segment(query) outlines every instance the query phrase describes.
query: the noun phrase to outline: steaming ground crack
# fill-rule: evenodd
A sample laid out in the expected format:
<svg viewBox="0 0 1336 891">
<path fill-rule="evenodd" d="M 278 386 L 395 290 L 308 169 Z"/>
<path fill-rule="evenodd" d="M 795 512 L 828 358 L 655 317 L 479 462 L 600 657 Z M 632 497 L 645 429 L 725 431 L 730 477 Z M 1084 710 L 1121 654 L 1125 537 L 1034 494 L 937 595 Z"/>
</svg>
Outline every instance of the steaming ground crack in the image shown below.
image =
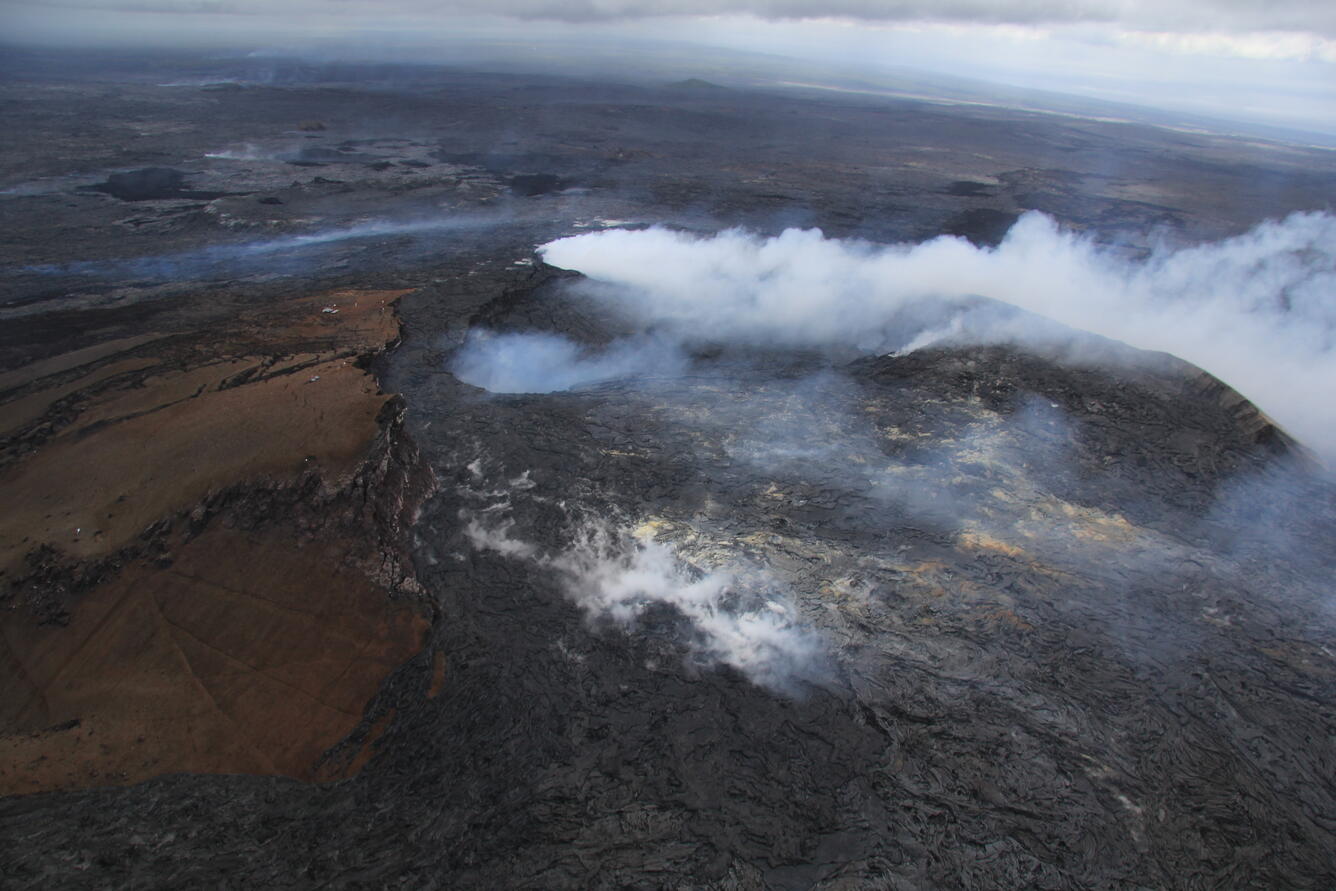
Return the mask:
<svg viewBox="0 0 1336 891">
<path fill-rule="evenodd" d="M 512 520 L 488 521 L 478 516 L 468 519 L 464 533 L 474 548 L 529 562 L 556 574 L 566 595 L 583 609 L 591 625 L 612 624 L 629 632 L 644 625 L 654 611 L 668 606 L 689 623 L 687 638 L 691 662 L 701 667 L 722 663 L 736 669 L 754 683 L 777 692 L 793 693 L 801 681 L 818 680 L 823 653 L 820 635 L 797 620 L 795 608 L 777 580 L 764 570 L 732 566 L 703 572 L 680 560 L 672 547 L 605 523 L 589 521 L 576 527 L 569 547 L 550 555 L 534 544 L 514 537 Z"/>
</svg>

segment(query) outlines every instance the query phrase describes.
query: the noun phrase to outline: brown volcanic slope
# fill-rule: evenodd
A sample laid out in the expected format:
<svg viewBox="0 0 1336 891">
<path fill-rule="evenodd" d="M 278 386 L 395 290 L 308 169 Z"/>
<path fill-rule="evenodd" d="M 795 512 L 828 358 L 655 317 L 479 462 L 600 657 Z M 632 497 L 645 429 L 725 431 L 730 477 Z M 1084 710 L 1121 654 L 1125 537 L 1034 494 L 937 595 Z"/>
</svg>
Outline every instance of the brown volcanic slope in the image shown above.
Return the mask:
<svg viewBox="0 0 1336 891">
<path fill-rule="evenodd" d="M 377 731 L 363 712 L 386 676 L 420 651 L 428 620 L 419 603 L 392 595 L 416 588 L 401 562 L 397 536 L 431 483 L 400 431 L 401 402 L 379 391 L 366 361 L 399 335 L 392 304 L 403 292 L 344 292 L 278 301 L 242 311 L 217 329 L 195 333 L 146 333 L 49 357 L 0 376 L 0 487 L 6 502 L 0 529 L 0 795 L 133 782 L 168 772 L 247 772 L 326 780 L 355 771 L 370 753 L 348 744 L 336 760 L 324 755 L 360 727 L 356 743 Z"/>
</svg>

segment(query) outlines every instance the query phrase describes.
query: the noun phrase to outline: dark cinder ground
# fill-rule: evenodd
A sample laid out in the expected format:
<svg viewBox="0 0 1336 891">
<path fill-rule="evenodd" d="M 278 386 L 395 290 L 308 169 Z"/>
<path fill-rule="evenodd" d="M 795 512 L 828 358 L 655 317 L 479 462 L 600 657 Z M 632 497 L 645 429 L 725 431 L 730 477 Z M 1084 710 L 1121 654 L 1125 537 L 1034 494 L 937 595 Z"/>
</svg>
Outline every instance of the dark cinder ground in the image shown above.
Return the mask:
<svg viewBox="0 0 1336 891">
<path fill-rule="evenodd" d="M 222 315 L 297 288 L 416 288 L 399 303 L 404 342 L 374 366 L 384 387 L 407 400 L 409 433 L 440 484 L 413 528 L 415 569 L 435 618 L 428 649 L 388 679 L 370 712 L 394 715 L 361 775 L 325 786 L 269 777 L 172 775 L 135 786 L 0 799 L 0 862 L 6 887 L 896 888 L 1326 888 L 1336 885 L 1336 663 L 1330 644 L 1336 496 L 1303 451 L 1219 383 L 1168 356 L 1077 368 L 1007 349 L 927 350 L 897 359 L 702 347 L 687 377 L 616 381 L 564 394 L 496 396 L 461 383 L 446 368 L 470 327 L 554 331 L 595 343 L 623 326 L 532 255 L 537 243 L 618 221 L 771 231 L 798 224 L 883 242 L 954 233 L 988 244 L 1023 210 L 1038 209 L 1135 255 L 1153 235 L 1189 242 L 1240 232 L 1266 217 L 1324 205 L 1336 182 L 1330 153 L 1153 128 L 974 107 L 663 86 L 631 86 L 446 70 L 276 65 L 260 85 L 243 63 L 121 57 L 69 59 L 15 50 L 2 89 L 11 134 L 0 151 L 0 229 L 7 247 L 0 344 L 3 369 L 144 330 L 204 331 Z M 475 545 L 468 524 L 482 521 L 545 554 L 562 554 L 591 519 L 655 538 L 700 572 L 735 564 L 763 569 L 823 643 L 820 656 L 770 687 L 697 655 L 689 621 L 665 607 L 628 629 L 589 620 L 548 564 Z M 433 653 L 441 653 L 444 681 L 432 690 Z"/>
</svg>

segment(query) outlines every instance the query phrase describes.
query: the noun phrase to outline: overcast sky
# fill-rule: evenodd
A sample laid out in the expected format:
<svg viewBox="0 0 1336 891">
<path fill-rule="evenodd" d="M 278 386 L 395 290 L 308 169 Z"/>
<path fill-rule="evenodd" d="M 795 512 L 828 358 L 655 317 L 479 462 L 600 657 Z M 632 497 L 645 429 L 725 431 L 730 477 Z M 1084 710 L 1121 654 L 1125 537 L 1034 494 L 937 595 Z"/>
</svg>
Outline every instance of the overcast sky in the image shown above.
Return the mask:
<svg viewBox="0 0 1336 891">
<path fill-rule="evenodd" d="M 1101 23 L 1146 30 L 1205 31 L 1294 31 L 1336 37 L 1336 5 L 1327 0 L 32 0 L 9 5 L 181 13 L 203 12 L 264 15 L 301 12 L 322 16 L 342 16 L 356 13 L 450 15 L 497 14 L 582 21 L 653 16 L 687 16 L 743 14 L 772 19 L 837 18 L 875 22 L 934 19 L 946 21 L 1027 24 Z"/>
<path fill-rule="evenodd" d="M 509 40 L 512 64 L 522 64 L 522 44 L 543 42 L 550 54 L 553 40 L 597 42 L 606 49 L 623 41 L 665 40 L 705 47 L 777 54 L 876 73 L 898 66 L 1243 121 L 1277 124 L 1336 135 L 1336 0 L 0 0 L 0 32 L 22 41 L 283 49 L 336 41 L 366 47 L 415 45 L 419 61 L 429 61 L 433 39 L 458 42 L 462 35 L 475 35 L 479 42 Z"/>
</svg>

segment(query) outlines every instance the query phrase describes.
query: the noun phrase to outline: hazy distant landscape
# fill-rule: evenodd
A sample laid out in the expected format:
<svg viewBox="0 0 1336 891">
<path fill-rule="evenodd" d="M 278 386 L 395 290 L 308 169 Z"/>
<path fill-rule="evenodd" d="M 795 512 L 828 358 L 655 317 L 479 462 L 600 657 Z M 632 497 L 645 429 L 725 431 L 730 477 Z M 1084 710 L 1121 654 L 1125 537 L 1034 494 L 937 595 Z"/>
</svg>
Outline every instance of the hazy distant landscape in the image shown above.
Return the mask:
<svg viewBox="0 0 1336 891">
<path fill-rule="evenodd" d="M 1336 879 L 1336 655 L 1332 654 L 1336 352 L 1336 161 L 1328 125 L 1208 113 L 1210 102 L 1114 102 L 1093 65 L 1062 93 L 937 69 L 838 60 L 838 48 L 784 56 L 782 21 L 754 44 L 687 42 L 669 21 L 660 36 L 528 21 L 512 37 L 473 25 L 437 42 L 402 30 L 262 45 L 196 33 L 176 48 L 156 32 L 84 46 L 28 7 L 28 39 L 0 57 L 7 136 L 0 150 L 0 484 L 7 506 L 0 523 L 0 849 L 12 887 L 925 888 L 1329 887 Z"/>
</svg>

